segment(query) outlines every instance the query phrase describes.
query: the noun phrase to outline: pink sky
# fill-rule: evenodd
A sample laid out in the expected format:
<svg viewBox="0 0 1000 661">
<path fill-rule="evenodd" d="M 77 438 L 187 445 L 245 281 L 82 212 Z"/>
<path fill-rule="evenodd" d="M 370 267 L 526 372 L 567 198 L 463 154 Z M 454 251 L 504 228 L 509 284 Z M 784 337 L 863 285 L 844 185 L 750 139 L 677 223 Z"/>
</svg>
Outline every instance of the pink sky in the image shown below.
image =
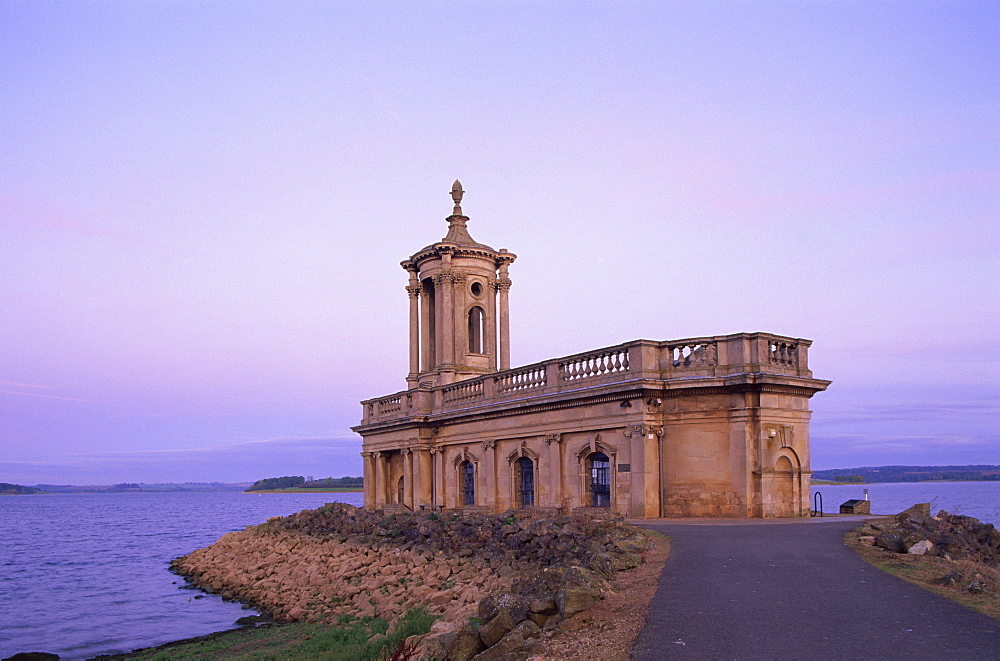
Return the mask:
<svg viewBox="0 0 1000 661">
<path fill-rule="evenodd" d="M 998 213 L 1000 206 L 996 48 L 1000 6 L 990 2 L 352 3 L 41 2 L 12 0 L 0 5 L 0 260 L 0 482 L 244 481 L 285 474 L 360 475 L 359 400 L 402 389 L 407 365 L 405 274 L 398 262 L 444 234 L 451 181 L 461 178 L 474 238 L 520 255 L 512 270 L 512 359 L 518 365 L 635 339 L 668 339 L 757 330 L 813 339 L 812 370 L 835 384 L 814 398 L 812 466 L 1000 463 L 998 424 Z"/>
</svg>

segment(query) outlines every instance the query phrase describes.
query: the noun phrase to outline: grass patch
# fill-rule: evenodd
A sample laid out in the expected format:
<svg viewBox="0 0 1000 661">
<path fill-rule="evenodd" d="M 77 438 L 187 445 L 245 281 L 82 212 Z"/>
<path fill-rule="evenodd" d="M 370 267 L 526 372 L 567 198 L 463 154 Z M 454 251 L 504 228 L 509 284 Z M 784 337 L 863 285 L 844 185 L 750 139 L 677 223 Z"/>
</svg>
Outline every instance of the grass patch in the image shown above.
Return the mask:
<svg viewBox="0 0 1000 661">
<path fill-rule="evenodd" d="M 860 542 L 858 531 L 851 531 L 845 537 L 845 543 L 853 548 L 864 561 L 881 570 L 945 597 L 990 617 L 1000 620 L 1000 588 L 1000 569 L 971 561 L 955 561 L 933 556 L 921 556 L 897 553 Z M 977 594 L 964 590 L 965 586 L 974 580 L 987 582 L 995 594 L 981 593 Z M 946 586 L 934 582 L 946 574 L 954 571 L 960 572 L 965 579 L 955 586 Z"/>
<path fill-rule="evenodd" d="M 207 659 L 238 661 L 281 661 L 290 659 L 308 661 L 376 661 L 390 657 L 409 636 L 426 634 L 436 618 L 421 607 L 406 612 L 390 632 L 386 621 L 379 618 L 354 619 L 343 617 L 338 625 L 295 623 L 227 631 L 116 656 L 100 657 L 105 661 L 114 661 L 118 659 L 139 659 L 147 661 L 165 661 Z"/>
</svg>

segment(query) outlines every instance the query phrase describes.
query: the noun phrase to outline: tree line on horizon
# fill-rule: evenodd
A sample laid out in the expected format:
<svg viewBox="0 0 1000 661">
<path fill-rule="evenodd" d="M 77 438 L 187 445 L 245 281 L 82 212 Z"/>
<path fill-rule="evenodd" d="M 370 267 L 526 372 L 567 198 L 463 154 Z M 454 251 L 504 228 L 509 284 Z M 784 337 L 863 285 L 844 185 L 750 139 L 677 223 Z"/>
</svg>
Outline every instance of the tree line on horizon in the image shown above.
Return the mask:
<svg viewBox="0 0 1000 661">
<path fill-rule="evenodd" d="M 283 477 L 276 477 L 259 480 L 245 490 L 246 492 L 273 490 L 292 488 L 318 489 L 329 488 L 358 488 L 363 487 L 363 477 L 346 477 L 334 478 L 330 477 L 317 480 L 307 480 L 302 476 L 285 476 Z"/>
<path fill-rule="evenodd" d="M 24 495 L 37 493 L 41 493 L 41 490 L 33 487 L 9 483 L 0 482 L 0 495 Z"/>
<path fill-rule="evenodd" d="M 814 471 L 811 479 L 853 483 L 947 481 L 1000 481 L 1000 465 L 966 465 L 964 466 L 889 466 L 867 467 Z"/>
</svg>

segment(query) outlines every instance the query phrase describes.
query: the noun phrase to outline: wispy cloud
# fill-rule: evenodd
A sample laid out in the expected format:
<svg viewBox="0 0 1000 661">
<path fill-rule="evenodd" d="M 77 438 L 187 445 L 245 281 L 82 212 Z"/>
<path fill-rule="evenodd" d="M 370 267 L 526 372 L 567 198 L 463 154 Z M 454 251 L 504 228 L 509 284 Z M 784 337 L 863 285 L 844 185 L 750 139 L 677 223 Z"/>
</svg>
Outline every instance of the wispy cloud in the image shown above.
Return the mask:
<svg viewBox="0 0 1000 661">
<path fill-rule="evenodd" d="M 22 223 L 88 238 L 119 241 L 139 245 L 153 245 L 149 237 L 130 231 L 119 229 L 108 223 L 104 212 L 81 210 L 56 210 L 46 203 L 9 196 L 0 196 L 0 217 L 10 223 Z"/>
<path fill-rule="evenodd" d="M 36 384 L 30 384 L 0 380 L 0 387 L 12 387 L 25 388 L 42 389 L 51 390 L 55 389 L 55 387 Z"/>
<path fill-rule="evenodd" d="M 0 390 L 0 394 L 5 394 L 18 396 L 69 401 L 88 403 L 98 403 L 93 400 L 37 392 L 14 390 Z M 25 386 L 28 387 L 43 388 L 43 386 Z"/>
</svg>

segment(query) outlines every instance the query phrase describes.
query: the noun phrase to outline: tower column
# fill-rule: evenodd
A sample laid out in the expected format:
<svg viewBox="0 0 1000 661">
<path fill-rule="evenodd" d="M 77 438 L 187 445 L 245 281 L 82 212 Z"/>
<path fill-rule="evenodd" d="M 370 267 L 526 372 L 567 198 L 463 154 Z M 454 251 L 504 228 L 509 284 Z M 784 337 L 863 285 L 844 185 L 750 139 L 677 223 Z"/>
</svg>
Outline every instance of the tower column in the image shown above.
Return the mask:
<svg viewBox="0 0 1000 661">
<path fill-rule="evenodd" d="M 432 293 L 422 286 L 420 294 L 420 313 L 421 345 L 422 349 L 421 362 L 421 367 L 424 372 L 431 370 L 434 366 L 433 353 L 433 328 L 431 308 Z"/>
<path fill-rule="evenodd" d="M 443 301 L 441 312 L 441 325 L 443 332 L 443 350 L 438 361 L 454 365 L 459 362 L 456 358 L 456 337 L 454 301 L 454 274 L 448 273 L 442 277 Z"/>
<path fill-rule="evenodd" d="M 436 371 L 443 361 L 448 363 L 447 359 L 445 335 L 448 322 L 446 299 L 449 295 L 446 281 L 447 277 L 443 274 L 438 274 L 433 280 L 435 291 L 434 301 L 435 305 L 434 314 L 435 331 L 434 336 L 435 343 L 434 350 L 434 365 L 428 367 Z"/>
<path fill-rule="evenodd" d="M 499 299 L 499 370 L 505 370 L 510 369 L 510 345 L 508 293 L 511 285 L 507 270 L 508 260 L 501 260 L 499 276 L 497 284 Z M 501 253 L 506 252 L 501 249 Z"/>
<path fill-rule="evenodd" d="M 498 330 L 497 319 L 497 295 L 495 281 L 488 291 L 486 309 L 484 334 L 485 338 L 485 352 L 490 358 L 490 369 L 499 369 L 499 363 L 497 351 L 497 334 Z"/>
<path fill-rule="evenodd" d="M 409 390 L 417 387 L 417 376 L 420 370 L 420 321 L 419 298 L 421 294 L 421 288 L 417 279 L 415 268 L 408 268 L 410 275 L 409 284 L 406 288 L 409 300 L 409 373 L 406 380 Z"/>
</svg>

